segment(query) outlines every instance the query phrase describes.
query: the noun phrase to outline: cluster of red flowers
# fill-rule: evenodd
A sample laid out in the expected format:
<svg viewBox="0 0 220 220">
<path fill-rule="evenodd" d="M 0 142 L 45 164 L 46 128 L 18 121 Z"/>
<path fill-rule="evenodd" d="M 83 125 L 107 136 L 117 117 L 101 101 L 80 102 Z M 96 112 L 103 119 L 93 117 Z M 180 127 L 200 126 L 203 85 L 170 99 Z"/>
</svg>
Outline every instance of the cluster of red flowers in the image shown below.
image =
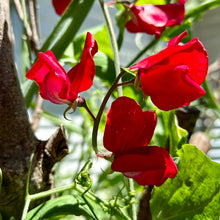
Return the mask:
<svg viewBox="0 0 220 220">
<path fill-rule="evenodd" d="M 138 184 L 143 185 L 155 185 L 160 186 L 168 178 L 174 178 L 177 173 L 177 168 L 171 156 L 163 147 L 153 146 L 149 146 L 157 122 L 157 118 L 154 111 L 143 111 L 138 103 L 133 99 L 126 97 L 118 97 L 112 104 L 107 116 L 107 120 L 104 135 L 103 142 L 106 149 L 113 153 L 114 159 L 111 166 L 112 170 L 123 173 L 124 176 L 135 179 Z M 185 31 L 168 42 L 167 48 L 156 54 L 147 58 L 129 68 L 136 73 L 140 80 L 141 87 L 144 94 L 151 97 L 152 102 L 160 109 L 165 111 L 170 110 L 187 105 L 192 101 L 204 95 L 205 91 L 200 86 L 203 82 L 207 74 L 208 64 L 207 53 L 202 44 L 196 37 L 185 44 L 180 42 L 188 33 Z M 83 91 L 87 90 L 91 87 L 95 73 L 95 65 L 93 59 L 98 50 L 97 44 L 92 34 L 88 31 L 80 63 L 74 66 L 67 74 L 50 50 L 43 53 L 39 53 L 39 58 L 26 75 L 29 79 L 35 80 L 39 87 L 40 93 L 42 97 L 56 104 L 65 104 L 72 105 L 77 99 L 79 93 Z M 160 6 L 151 5 L 141 6 L 132 5 L 130 8 L 131 14 L 131 19 L 126 25 L 128 30 L 141 31 L 159 36 L 166 26 L 171 26 L 182 23 L 184 15 L 184 0 L 177 3 Z M 64 1 L 63 5 L 60 1 L 53 0 L 54 5 L 61 4 L 60 13 L 61 15 L 70 1 Z M 149 21 L 147 25 L 145 21 Z"/>
</svg>

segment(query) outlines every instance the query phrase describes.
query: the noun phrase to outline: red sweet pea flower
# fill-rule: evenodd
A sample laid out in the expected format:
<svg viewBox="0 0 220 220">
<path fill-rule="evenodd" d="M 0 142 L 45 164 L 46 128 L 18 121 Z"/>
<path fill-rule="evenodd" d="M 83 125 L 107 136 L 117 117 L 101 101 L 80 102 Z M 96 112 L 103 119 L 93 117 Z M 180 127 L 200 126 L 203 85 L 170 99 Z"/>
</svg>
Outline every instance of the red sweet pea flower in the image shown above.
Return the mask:
<svg viewBox="0 0 220 220">
<path fill-rule="evenodd" d="M 94 55 L 98 52 L 98 47 L 96 42 L 92 34 L 88 32 L 87 35 L 82 55 L 80 63 L 75 66 L 67 73 L 59 63 L 54 55 L 51 51 L 47 51 L 44 53 L 39 52 L 39 58 L 36 62 L 27 73 L 26 76 L 28 79 L 35 80 L 39 87 L 40 93 L 43 98 L 52 102 L 56 104 L 70 104 L 74 102 L 78 96 L 79 93 L 88 89 L 92 86 L 95 73 L 95 65 L 93 59 Z"/>
<path fill-rule="evenodd" d="M 107 120 L 105 129 L 103 142 L 106 149 L 114 153 L 115 157 L 116 156 L 120 155 L 128 151 L 133 148 L 139 147 L 140 146 L 144 146 L 148 145 L 153 135 L 157 120 L 156 115 L 154 111 L 142 111 L 141 106 L 134 100 L 127 97 L 121 97 L 112 103 L 112 104 L 107 116 Z"/>
<path fill-rule="evenodd" d="M 52 0 L 53 5 L 55 10 L 57 14 L 61 16 L 64 12 L 68 6 L 70 4 L 71 0 Z"/>
<path fill-rule="evenodd" d="M 156 124 L 157 119 L 154 111 L 145 111 L 143 112 L 139 104 L 134 100 L 127 97 L 120 97 L 113 102 L 107 116 L 107 120 L 103 140 L 105 148 L 113 153 L 115 157 L 111 167 L 115 171 L 122 172 L 127 177 L 135 179 L 139 185 L 160 185 L 168 178 L 173 178 L 176 176 L 177 170 L 176 166 L 168 152 L 164 148 L 153 146 L 147 146 L 152 138 Z"/>
<path fill-rule="evenodd" d="M 177 168 L 173 160 L 169 154 L 164 148 L 155 146 L 149 146 L 145 147 L 141 147 L 133 149 L 126 153 L 116 158 L 113 162 L 111 168 L 115 171 L 124 173 L 122 174 L 129 178 L 134 178 L 139 185 L 154 185 L 159 186 L 163 184 L 168 178 L 174 178 L 177 173 Z"/>
<path fill-rule="evenodd" d="M 141 80 L 141 84 L 144 94 L 151 97 L 152 102 L 159 108 L 163 110 L 169 110 L 184 106 L 204 95 L 205 93 L 204 89 L 200 87 L 206 77 L 208 68 L 208 60 L 207 53 L 202 44 L 196 37 L 185 44 L 181 44 L 180 41 L 187 35 L 186 31 L 171 40 L 166 48 L 157 54 L 144 59 L 130 68 L 131 70 L 137 69 Z"/>
<path fill-rule="evenodd" d="M 126 23 L 126 27 L 128 31 L 133 33 L 142 32 L 153 35 L 158 39 L 167 26 L 171 27 L 175 25 L 180 25 L 184 19 L 185 13 L 184 1 L 180 0 L 178 3 L 162 5 L 154 5 L 150 4 L 142 5 L 133 5 L 130 7 L 130 11 L 131 19 Z"/>
</svg>

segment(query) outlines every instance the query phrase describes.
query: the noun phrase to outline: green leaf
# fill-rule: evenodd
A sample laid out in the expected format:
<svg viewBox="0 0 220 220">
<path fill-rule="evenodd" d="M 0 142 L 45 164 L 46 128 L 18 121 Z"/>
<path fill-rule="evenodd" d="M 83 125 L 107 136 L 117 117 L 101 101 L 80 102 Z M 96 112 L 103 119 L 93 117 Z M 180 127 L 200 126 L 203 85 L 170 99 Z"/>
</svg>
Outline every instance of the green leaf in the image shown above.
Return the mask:
<svg viewBox="0 0 220 220">
<path fill-rule="evenodd" d="M 94 61 L 96 66 L 96 76 L 100 78 L 104 83 L 110 86 L 113 82 L 115 78 L 115 74 L 114 63 L 112 59 L 111 59 L 105 54 L 101 52 L 100 52 L 94 57 Z"/>
<path fill-rule="evenodd" d="M 112 59 L 113 59 L 113 52 L 111 48 L 111 44 L 109 39 L 108 32 L 106 25 L 99 25 L 99 26 L 92 28 L 86 30 L 86 31 L 82 32 L 79 35 L 78 33 L 76 37 L 74 40 L 74 55 L 77 60 L 79 60 L 81 56 L 83 47 L 84 47 L 84 43 L 86 38 L 86 34 L 87 32 L 88 31 L 92 33 L 94 37 L 97 42 L 98 46 L 98 51 L 104 52 L 103 53 L 107 56 Z"/>
<path fill-rule="evenodd" d="M 215 112 L 218 117 L 220 117 L 220 108 L 217 102 L 214 97 L 212 91 L 211 93 L 210 86 L 208 84 L 207 80 L 206 79 L 203 83 L 203 88 L 205 89 L 206 93 L 202 100 L 202 101 L 206 103 L 202 103 L 205 104 L 208 108 L 212 108 Z"/>
<path fill-rule="evenodd" d="M 177 152 L 180 159 L 178 166 L 178 173 L 176 177 L 168 180 L 160 187 L 155 187 L 153 193 L 151 201 L 151 212 L 154 220 L 160 219 L 167 220 L 165 219 L 174 220 L 183 220 L 188 219 L 192 220 L 197 219 L 202 219 L 219 220 L 220 212 L 220 164 L 212 161 L 211 159 L 195 146 L 191 145 L 184 145 L 182 149 Z"/>
<path fill-rule="evenodd" d="M 187 139 L 187 135 L 188 135 L 187 131 L 178 126 L 175 115 L 175 113 L 174 111 L 170 111 L 166 112 L 167 111 L 161 111 L 162 115 L 164 124 L 164 129 L 167 133 L 167 134 L 169 141 L 169 151 L 172 156 L 175 156 L 176 154 L 177 149 L 180 149 L 182 145 L 182 144 L 186 143 Z"/>
<path fill-rule="evenodd" d="M 94 2 L 94 0 L 75 0 L 70 3 L 70 4 L 58 23 L 40 50 L 41 51 L 52 50 L 58 60 L 61 58 L 65 50 L 73 39 L 78 31 L 87 15 L 91 8 Z M 25 89 L 23 94 L 25 98 L 25 102 L 27 107 L 29 107 L 31 103 L 34 94 L 38 91 L 38 87 L 36 87 L 34 82 L 29 80 L 28 82 L 27 80 L 28 86 L 28 90 Z"/>
<path fill-rule="evenodd" d="M 41 51 L 45 51 L 49 49 L 52 50 L 58 60 L 59 59 L 61 58 L 65 50 L 76 35 L 83 22 L 91 8 L 94 2 L 94 0 L 75 0 L 73 1 L 72 1 L 54 29 L 46 41 L 41 49 Z"/>
<path fill-rule="evenodd" d="M 143 97 L 143 93 L 137 91 L 134 87 L 134 85 L 127 85 L 123 87 L 123 95 L 131 98 L 137 101 L 141 106 L 143 109 L 146 105 L 146 102 L 142 100 L 144 99 Z"/>
<path fill-rule="evenodd" d="M 53 220 L 58 219 L 67 215 L 74 215 L 79 216 L 81 215 L 89 217 L 92 219 L 94 219 L 91 212 L 87 206 L 85 202 L 81 196 L 77 195 L 66 195 L 48 201 L 40 205 L 28 212 L 26 219 L 26 220 L 53 219 Z"/>
<path fill-rule="evenodd" d="M 195 20 L 199 20 L 197 19 L 201 18 L 202 14 L 203 13 L 220 5 L 220 0 L 214 0 L 212 1 L 208 1 L 191 10 L 187 13 L 186 12 L 185 19 L 185 20 L 189 18 L 198 18 Z"/>
<path fill-rule="evenodd" d="M 25 99 L 25 103 L 27 107 L 30 107 L 34 94 L 36 94 L 38 90 L 38 87 L 35 82 L 34 82 L 30 80 L 26 80 L 25 82 L 21 84 L 21 88 L 23 95 Z"/>
<path fill-rule="evenodd" d="M 95 38 L 98 44 L 99 51 L 101 51 L 105 54 L 111 59 L 113 59 L 113 52 L 111 48 L 111 43 L 109 39 L 108 31 L 106 25 L 103 25 L 102 29 L 98 32 L 94 34 L 94 38 Z"/>
<path fill-rule="evenodd" d="M 123 9 L 124 10 L 119 10 L 117 14 L 116 15 L 116 21 L 118 22 L 116 22 L 119 29 L 119 33 L 118 35 L 117 42 L 119 50 L 120 50 L 121 47 L 123 42 L 124 37 L 124 33 L 125 27 L 126 24 L 129 19 L 129 15 L 127 11 Z"/>
</svg>

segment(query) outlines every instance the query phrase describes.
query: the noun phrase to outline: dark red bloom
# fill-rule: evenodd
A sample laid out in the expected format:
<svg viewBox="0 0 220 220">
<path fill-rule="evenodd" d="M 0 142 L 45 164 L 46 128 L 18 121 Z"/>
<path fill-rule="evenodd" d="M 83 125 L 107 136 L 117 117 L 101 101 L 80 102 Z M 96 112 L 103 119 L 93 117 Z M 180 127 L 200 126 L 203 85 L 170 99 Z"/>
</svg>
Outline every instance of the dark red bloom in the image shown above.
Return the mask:
<svg viewBox="0 0 220 220">
<path fill-rule="evenodd" d="M 154 185 L 159 186 L 163 184 L 168 178 L 174 178 L 177 173 L 177 168 L 172 158 L 168 152 L 164 148 L 155 146 L 149 146 L 145 147 L 141 147 L 133 149 L 128 152 L 127 153 L 115 158 L 111 166 L 112 170 L 123 173 L 123 175 L 129 178 L 134 178 L 139 185 Z"/>
<path fill-rule="evenodd" d="M 113 153 L 115 157 L 111 167 L 115 171 L 122 172 L 126 177 L 133 178 L 141 185 L 160 185 L 168 178 L 173 178 L 176 176 L 177 170 L 176 166 L 168 152 L 164 148 L 153 146 L 147 146 L 149 143 L 153 135 L 157 120 L 156 115 L 154 111 L 145 111 L 143 112 L 139 104 L 134 100 L 127 97 L 120 97 L 113 102 L 107 116 L 107 121 L 103 139 L 105 148 Z"/>
<path fill-rule="evenodd" d="M 52 0 L 53 5 L 55 10 L 57 14 L 61 16 L 64 12 L 68 6 L 70 4 L 71 0 Z"/>
<path fill-rule="evenodd" d="M 95 73 L 95 65 L 93 59 L 94 55 L 98 52 L 98 47 L 96 42 L 92 34 L 88 32 L 87 35 L 82 55 L 80 63 L 75 66 L 67 73 L 59 63 L 54 55 L 51 51 L 47 51 L 44 53 L 39 52 L 39 58 L 27 73 L 26 76 L 28 79 L 35 80 L 39 87 L 40 93 L 43 98 L 52 102 L 56 104 L 69 104 L 74 102 L 78 96 L 79 93 L 88 89 L 92 86 Z"/>
<path fill-rule="evenodd" d="M 148 145 L 153 135 L 157 120 L 156 115 L 154 111 L 144 111 L 143 113 L 141 106 L 134 100 L 127 97 L 121 97 L 112 103 L 110 110 L 108 112 L 107 119 L 104 136 L 104 145 L 106 149 L 114 153 L 115 157 L 116 156 L 120 155 L 128 151 L 133 148 L 139 147 L 140 146 L 144 146 Z"/>
<path fill-rule="evenodd" d="M 185 14 L 185 10 L 184 3 L 183 1 L 179 1 L 178 3 L 162 5 L 154 5 L 150 4 L 142 5 L 133 5 L 129 8 L 130 12 L 131 20 L 130 20 L 126 23 L 126 27 L 128 31 L 133 33 L 142 32 L 153 35 L 158 39 L 167 26 L 171 27 L 175 25 L 180 25 L 183 21 Z"/>
<path fill-rule="evenodd" d="M 167 48 L 166 48 L 157 54 L 144 59 L 130 68 L 131 70 L 138 69 L 138 74 L 140 75 L 142 90 L 146 95 L 151 97 L 152 102 L 159 108 L 163 110 L 171 110 L 186 105 L 204 95 L 205 93 L 204 89 L 200 87 L 206 77 L 208 68 L 208 60 L 207 53 L 202 44 L 196 37 L 185 44 L 179 42 L 187 35 L 186 31 L 169 41 Z"/>
</svg>

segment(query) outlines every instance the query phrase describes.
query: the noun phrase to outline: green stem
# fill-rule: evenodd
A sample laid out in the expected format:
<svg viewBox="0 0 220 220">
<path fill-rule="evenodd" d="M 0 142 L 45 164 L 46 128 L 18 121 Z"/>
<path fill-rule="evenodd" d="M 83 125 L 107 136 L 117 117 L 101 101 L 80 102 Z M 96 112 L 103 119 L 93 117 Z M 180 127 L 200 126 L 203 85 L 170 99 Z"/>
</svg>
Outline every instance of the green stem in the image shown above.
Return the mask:
<svg viewBox="0 0 220 220">
<path fill-rule="evenodd" d="M 22 216 L 22 218 L 20 219 L 25 220 L 26 216 L 28 212 L 29 207 L 31 200 L 30 198 L 26 198 L 26 199 L 23 211 Z"/>
<path fill-rule="evenodd" d="M 137 218 L 136 200 L 134 186 L 134 180 L 131 178 L 126 178 L 127 182 L 126 180 L 127 184 L 127 189 L 130 200 L 130 206 L 131 218 L 132 220 L 136 220 Z"/>
<path fill-rule="evenodd" d="M 91 184 L 84 192 L 83 191 L 82 197 L 85 202 L 90 210 L 94 216 L 96 220 L 98 220 L 98 218 L 94 211 L 92 206 L 90 205 L 89 200 L 88 202 L 84 195 L 89 191 L 92 185 L 92 182 Z M 92 181 L 90 178 L 91 183 Z"/>
<path fill-rule="evenodd" d="M 24 220 L 26 217 L 29 207 L 31 200 L 29 197 L 29 186 L 31 171 L 31 167 L 34 155 L 33 152 L 30 157 L 30 161 L 28 169 L 27 178 L 26 186 L 25 191 L 25 201 L 24 208 L 22 214 L 22 218 L 20 219 Z"/>
<path fill-rule="evenodd" d="M 119 86 L 122 86 L 132 84 L 134 84 L 135 80 L 136 79 L 133 79 L 125 82 L 119 83 L 118 82 L 117 87 Z"/>
<path fill-rule="evenodd" d="M 27 33 L 29 32 L 28 29 L 30 30 L 27 17 L 26 9 L 25 4 L 25 0 L 21 0 L 21 3 L 23 15 L 23 19 L 24 31 L 27 38 L 26 37 L 27 48 L 28 46 L 29 63 L 31 63 L 32 62 L 31 51 L 30 34 L 31 33 Z"/>
<path fill-rule="evenodd" d="M 198 14 L 206 11 L 212 8 L 216 7 L 220 5 L 220 0 L 216 0 L 212 1 L 202 4 L 198 6 L 194 9 L 191 10 L 187 13 L 186 14 L 184 20 L 189 19 L 187 18 L 194 17 L 195 15 L 199 15 Z"/>
<path fill-rule="evenodd" d="M 110 15 L 109 14 L 107 6 L 104 2 L 103 0 L 99 0 L 101 6 L 106 22 L 107 27 L 109 34 L 110 39 L 113 52 L 114 56 L 114 60 L 115 68 L 116 78 L 120 73 L 120 66 L 119 55 L 117 42 L 114 31 Z M 118 94 L 118 96 L 122 96 L 122 88 L 120 87 L 117 88 Z"/>
<path fill-rule="evenodd" d="M 96 119 L 92 112 L 91 111 L 88 107 L 87 103 L 85 101 L 85 103 L 84 107 L 90 116 L 92 117 L 93 121 L 97 120 Z"/>
<path fill-rule="evenodd" d="M 211 108 L 215 109 L 215 111 L 218 117 L 220 117 L 220 109 L 215 100 L 215 99 L 212 94 L 209 87 L 207 80 L 206 79 L 203 83 L 203 86 L 206 92 L 205 97 L 207 97 L 208 100 L 211 107 Z"/>
<path fill-rule="evenodd" d="M 102 115 L 108 100 L 113 92 L 117 87 L 117 85 L 122 76 L 127 72 L 123 71 L 116 77 L 116 78 L 112 85 L 105 96 L 99 109 L 99 111 L 97 115 L 96 120 L 94 121 L 92 137 L 92 142 L 93 148 L 96 154 L 98 152 L 97 145 L 97 141 L 98 129 L 101 118 Z"/>
<path fill-rule="evenodd" d="M 128 65 L 127 63 L 127 67 L 129 67 L 137 61 L 144 53 L 159 42 L 159 39 L 153 39 L 147 46 L 136 55 L 133 59 L 133 60 L 130 61 Z"/>
<path fill-rule="evenodd" d="M 75 182 L 71 184 L 66 186 L 63 186 L 52 189 L 42 192 L 31 195 L 28 196 L 29 199 L 34 200 L 40 199 L 51 195 L 54 194 L 63 192 L 69 190 L 74 189 L 76 185 Z"/>
</svg>

